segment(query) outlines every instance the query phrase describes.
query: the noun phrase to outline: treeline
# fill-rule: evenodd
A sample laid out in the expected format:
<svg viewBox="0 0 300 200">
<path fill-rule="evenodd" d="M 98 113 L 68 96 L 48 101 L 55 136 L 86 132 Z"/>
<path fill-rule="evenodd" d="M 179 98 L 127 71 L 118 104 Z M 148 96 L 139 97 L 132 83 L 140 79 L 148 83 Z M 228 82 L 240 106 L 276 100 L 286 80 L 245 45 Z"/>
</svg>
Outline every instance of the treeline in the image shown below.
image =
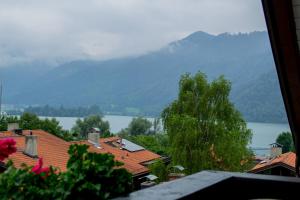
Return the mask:
<svg viewBox="0 0 300 200">
<path fill-rule="evenodd" d="M 37 115 L 30 113 L 24 113 L 20 116 L 0 116 L 0 131 L 6 131 L 8 126 L 8 123 L 19 123 L 20 128 L 26 130 L 34 130 L 41 129 L 52 134 L 57 136 L 65 140 L 70 141 L 68 140 L 73 140 L 73 137 L 68 130 L 63 130 L 62 126 L 59 125 L 59 120 L 58 122 L 55 118 L 49 119 L 40 119 Z"/>
<path fill-rule="evenodd" d="M 87 107 L 65 108 L 67 107 L 62 106 L 58 107 L 52 107 L 48 105 L 44 105 L 46 106 L 38 107 L 33 107 L 31 106 L 25 109 L 24 112 L 27 113 L 31 113 L 35 114 L 39 116 L 58 117 L 84 117 L 92 115 L 98 115 L 102 116 L 103 114 L 99 106 L 95 105 Z"/>
<path fill-rule="evenodd" d="M 6 112 L 10 115 L 22 115 L 22 114 L 27 112 L 29 113 L 33 113 L 39 116 L 54 117 L 86 117 L 92 115 L 101 115 L 101 116 L 105 114 L 110 115 L 136 116 L 159 116 L 160 114 L 160 110 L 162 109 L 153 109 L 157 111 L 142 110 L 137 108 L 130 107 L 126 107 L 124 108 L 120 106 L 116 105 L 105 105 L 105 104 L 100 107 L 96 105 L 89 106 L 83 107 L 84 106 L 78 107 L 70 107 L 72 108 L 62 106 L 56 107 L 48 105 L 42 106 L 30 106 L 26 108 L 21 110 L 22 109 L 7 110 Z"/>
<path fill-rule="evenodd" d="M 199 72 L 193 76 L 188 74 L 183 75 L 179 83 L 179 90 L 177 99 L 170 103 L 164 110 L 161 115 L 161 120 L 157 119 L 152 122 L 144 118 L 138 117 L 133 119 L 127 127 L 117 134 L 121 137 L 132 141 L 154 152 L 170 157 L 172 160 L 170 165 L 164 167 L 162 163 L 150 169 L 152 173 L 164 180 L 168 168 L 174 165 L 180 165 L 184 167 L 186 174 L 191 174 L 206 169 L 215 170 L 242 171 L 247 171 L 252 165 L 252 151 L 248 148 L 252 135 L 241 115 L 230 101 L 229 96 L 231 88 L 231 83 L 222 76 L 209 83 L 204 73 Z M 86 139 L 91 128 L 99 128 L 102 137 L 108 137 L 112 136 L 108 122 L 103 120 L 102 116 L 98 115 L 89 116 L 77 120 L 73 128 L 69 131 L 63 131 L 56 119 L 48 120 L 40 120 L 35 114 L 25 113 L 18 120 L 22 129 L 42 129 L 65 139 L 66 140 L 79 140 Z M 0 120 L 0 131 L 6 128 L 8 121 L 17 119 L 5 119 L 2 126 Z M 160 120 L 164 126 L 162 131 L 161 126 Z"/>
<path fill-rule="evenodd" d="M 74 125 L 71 130 L 65 130 L 60 126 L 59 121 L 54 118 L 41 119 L 35 114 L 26 112 L 19 116 L 0 116 L 0 131 L 6 131 L 9 123 L 19 123 L 19 128 L 26 130 L 35 130 L 40 129 L 50 133 L 67 141 L 74 141 L 78 140 L 87 139 L 88 134 L 92 128 L 98 128 L 101 133 L 101 137 L 108 137 L 112 136 L 110 131 L 110 127 L 108 121 L 103 120 L 102 116 L 98 115 L 91 115 L 82 119 L 78 119 Z"/>
</svg>

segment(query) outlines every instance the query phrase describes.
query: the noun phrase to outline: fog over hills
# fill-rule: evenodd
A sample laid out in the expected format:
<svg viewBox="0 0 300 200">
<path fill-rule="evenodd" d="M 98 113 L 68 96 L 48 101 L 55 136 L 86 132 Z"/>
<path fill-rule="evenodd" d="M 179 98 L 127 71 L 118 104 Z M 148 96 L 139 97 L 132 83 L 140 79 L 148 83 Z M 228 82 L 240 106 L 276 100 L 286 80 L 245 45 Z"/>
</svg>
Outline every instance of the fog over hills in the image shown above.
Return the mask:
<svg viewBox="0 0 300 200">
<path fill-rule="evenodd" d="M 77 106 L 97 104 L 106 112 L 125 114 L 135 114 L 158 115 L 166 105 L 176 98 L 178 90 L 178 82 L 182 74 L 187 73 L 204 72 L 210 80 L 223 75 L 232 82 L 232 89 L 231 98 L 234 103 L 248 121 L 275 122 L 287 122 L 280 92 L 272 54 L 267 32 L 256 32 L 240 34 L 228 34 L 212 35 L 198 31 L 181 40 L 173 42 L 161 49 L 141 56 L 113 59 L 104 61 L 80 60 L 67 63 L 55 68 L 47 67 L 41 68 L 34 65 L 27 68 L 13 67 L 0 69 L 0 78 L 4 78 L 5 86 L 5 103 L 13 104 L 42 105 L 48 104 L 52 105 Z"/>
</svg>

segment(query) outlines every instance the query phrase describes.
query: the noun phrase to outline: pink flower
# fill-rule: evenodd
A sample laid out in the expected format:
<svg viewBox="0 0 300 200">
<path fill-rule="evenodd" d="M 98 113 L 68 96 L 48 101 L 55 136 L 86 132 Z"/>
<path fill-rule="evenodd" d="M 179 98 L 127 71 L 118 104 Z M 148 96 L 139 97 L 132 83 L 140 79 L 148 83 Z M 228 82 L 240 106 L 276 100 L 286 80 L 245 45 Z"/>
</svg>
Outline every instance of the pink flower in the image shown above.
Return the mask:
<svg viewBox="0 0 300 200">
<path fill-rule="evenodd" d="M 33 167 L 31 171 L 35 173 L 35 174 L 39 174 L 44 173 L 46 174 L 46 177 L 50 171 L 50 168 L 48 167 L 44 167 L 43 169 L 42 165 L 43 167 L 43 159 L 41 158 L 39 158 L 38 163 Z"/>
<path fill-rule="evenodd" d="M 2 161 L 7 158 L 10 154 L 15 153 L 17 150 L 15 144 L 16 146 L 16 141 L 14 139 L 10 138 L 4 138 L 6 139 L 1 139 L 0 142 L 0 161 Z"/>
</svg>

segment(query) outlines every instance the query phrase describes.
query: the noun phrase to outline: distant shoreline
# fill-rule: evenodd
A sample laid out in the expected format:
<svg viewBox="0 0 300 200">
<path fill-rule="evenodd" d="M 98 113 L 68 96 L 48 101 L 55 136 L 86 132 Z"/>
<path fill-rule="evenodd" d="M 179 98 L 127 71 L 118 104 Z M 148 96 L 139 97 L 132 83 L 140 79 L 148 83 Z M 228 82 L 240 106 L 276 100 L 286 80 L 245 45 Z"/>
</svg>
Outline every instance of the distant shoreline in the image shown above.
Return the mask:
<svg viewBox="0 0 300 200">
<path fill-rule="evenodd" d="M 119 114 L 114 114 L 107 112 L 105 112 L 101 115 L 104 116 L 108 116 L 125 117 L 135 117 L 152 118 L 160 118 L 162 117 L 155 115 L 129 115 L 123 114 L 125 115 Z M 35 113 L 32 113 L 40 117 L 51 118 L 56 118 L 60 117 L 67 118 L 84 118 L 89 116 L 91 115 L 82 116 L 62 116 L 44 115 L 39 115 Z M 255 123 L 272 124 L 280 124 L 284 125 L 289 124 L 287 120 L 287 122 L 279 122 L 273 121 L 275 122 L 269 121 L 249 121 L 245 120 L 247 124 L 248 123 Z M 23 114 L 24 113 L 19 113 L 21 114 L 12 114 L 12 116 L 19 116 Z M 92 115 L 94 114 L 90 114 Z M 96 113 L 95 115 L 97 115 Z"/>
</svg>

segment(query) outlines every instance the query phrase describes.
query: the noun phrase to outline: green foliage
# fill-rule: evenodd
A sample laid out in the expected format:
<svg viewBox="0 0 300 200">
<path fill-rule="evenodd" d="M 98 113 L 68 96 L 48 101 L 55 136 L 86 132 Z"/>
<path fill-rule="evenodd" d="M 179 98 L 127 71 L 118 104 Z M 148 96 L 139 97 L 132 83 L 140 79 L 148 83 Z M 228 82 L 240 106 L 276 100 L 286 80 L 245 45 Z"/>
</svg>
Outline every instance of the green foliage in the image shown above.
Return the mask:
<svg viewBox="0 0 300 200">
<path fill-rule="evenodd" d="M 129 140 L 145 148 L 158 154 L 168 156 L 170 151 L 169 139 L 167 134 L 163 133 L 160 132 L 160 120 L 161 119 L 157 118 L 154 120 L 153 125 L 154 130 L 150 130 L 150 129 L 152 125 L 151 121 L 150 121 L 145 118 L 140 117 L 136 118 L 133 118 L 129 125 L 127 129 L 123 129 L 117 134 L 121 137 Z"/>
<path fill-rule="evenodd" d="M 37 175 L 31 172 L 31 167 L 25 167 L 21 169 L 16 168 L 10 163 L 6 171 L 0 175 L 0 199 L 24 200 L 47 199 L 51 199 L 53 198 L 58 199 L 54 192 L 56 185 L 59 176 L 55 173 L 53 168 L 51 168 L 51 171 L 47 177 L 48 178 L 44 178 L 45 174 L 41 175 Z"/>
<path fill-rule="evenodd" d="M 18 122 L 21 128 L 25 130 L 31 130 L 40 129 L 50 133 L 68 141 L 73 139 L 73 137 L 68 131 L 61 129 L 63 128 L 59 125 L 59 121 L 58 121 L 54 118 L 50 119 L 46 118 L 47 119 L 39 119 L 37 115 L 30 113 L 24 113 L 20 116 L 22 117 L 10 116 L 2 117 L 2 119 L 0 119 L 0 131 L 4 131 L 7 130 L 7 124 L 10 123 L 14 122 Z"/>
<path fill-rule="evenodd" d="M 40 121 L 41 122 L 37 115 L 30 113 L 23 113 L 20 118 L 20 127 L 23 129 L 30 130 L 41 129 L 41 125 Z"/>
<path fill-rule="evenodd" d="M 254 77 L 255 79 L 232 93 L 231 96 L 236 108 L 242 113 L 244 118 L 249 122 L 260 122 L 283 123 L 288 123 L 286 114 L 280 89 L 278 82 L 277 75 L 275 68 L 274 69 L 267 71 L 263 74 Z"/>
<path fill-rule="evenodd" d="M 93 128 L 99 128 L 101 132 L 101 137 L 110 137 L 111 135 L 109 128 L 109 121 L 102 121 L 102 116 L 96 115 L 90 116 L 83 119 L 84 120 L 78 119 L 76 123 L 72 129 L 71 134 L 69 131 L 65 130 L 60 126 L 58 121 L 54 118 L 50 119 L 46 118 L 47 119 L 39 119 L 37 115 L 30 113 L 23 113 L 20 118 L 9 116 L 0 118 L 0 131 L 4 131 L 7 130 L 7 124 L 10 122 L 18 122 L 21 128 L 25 130 L 30 130 L 41 129 L 68 141 L 73 140 L 79 139 L 86 138 L 89 131 Z"/>
<path fill-rule="evenodd" d="M 281 132 L 283 133 L 279 134 L 276 140 L 276 143 L 278 143 L 284 146 L 282 148 L 282 153 L 290 152 L 291 151 L 295 151 L 295 149 L 292 136 L 290 132 Z"/>
<path fill-rule="evenodd" d="M 179 92 L 178 99 L 173 102 L 163 111 L 162 116 L 165 130 L 169 136 L 171 148 L 171 152 L 173 163 L 182 165 L 186 168 L 188 173 L 194 173 L 206 169 L 240 171 L 244 170 L 251 153 L 247 147 L 252 135 L 251 131 L 247 129 L 246 124 L 240 114 L 229 100 L 229 95 L 231 87 L 230 83 L 222 76 L 210 83 L 209 84 L 204 74 L 198 72 L 194 77 L 187 74 L 182 76 L 179 85 Z"/>
<path fill-rule="evenodd" d="M 40 120 L 40 128 L 45 131 L 53 134 L 63 138 L 63 139 L 67 140 L 67 141 L 72 139 L 72 135 L 67 131 L 62 129 L 62 128 L 59 124 L 59 120 L 58 122 L 55 118 L 49 119 L 47 118 L 43 120 Z"/>
<path fill-rule="evenodd" d="M 10 163 L 7 170 L 2 174 L 0 176 L 0 198 L 3 199 L 31 200 L 38 199 L 58 199 L 62 200 L 81 199 L 104 199 L 113 198 L 130 192 L 132 183 L 132 175 L 123 168 L 119 168 L 122 164 L 114 160 L 114 155 L 91 153 L 87 151 L 88 147 L 87 145 L 71 145 L 69 150 L 70 158 L 67 165 L 67 171 L 59 173 L 52 168 L 50 168 L 50 173 L 46 175 L 42 174 L 37 175 L 31 171 L 31 167 L 26 167 L 22 169 L 17 169 Z"/>
<path fill-rule="evenodd" d="M 47 119 L 39 119 L 37 115 L 30 113 L 23 113 L 19 120 L 20 124 L 20 128 L 24 129 L 25 130 L 31 130 L 40 129 L 50 133 L 59 137 L 65 140 L 69 141 L 73 139 L 73 137 L 68 131 L 61 129 L 63 128 L 59 125 L 59 121 L 58 121 L 54 118 L 50 119 L 46 118 Z"/>
<path fill-rule="evenodd" d="M 17 68 L 0 68 L 0 75 L 8 77 L 16 77 L 6 79 L 7 102 L 14 103 L 37 104 L 46 103 L 70 105 L 90 104 L 96 101 L 100 104 L 102 109 L 111 113 L 132 115 L 138 112 L 126 107 L 135 107 L 140 115 L 158 115 L 164 106 L 177 96 L 176 88 L 177 78 L 184 72 L 194 73 L 196 68 L 204 72 L 211 78 L 221 74 L 231 77 L 234 82 L 231 98 L 241 111 L 248 121 L 287 122 L 275 68 L 274 62 L 267 32 L 254 31 L 256 32 L 232 35 L 232 34 L 211 35 L 199 32 L 195 32 L 182 40 L 177 41 L 172 44 L 179 44 L 170 51 L 160 50 L 141 56 L 112 59 L 107 61 L 82 60 L 66 63 L 57 69 L 51 70 L 47 73 L 35 73 L 46 67 L 30 67 L 23 70 Z M 20 85 L 20 81 L 27 83 L 34 81 L 39 84 L 26 84 L 27 90 L 23 87 L 15 87 Z M 270 78 L 263 76 L 265 72 Z M 166 45 L 165 50 L 171 47 Z M 29 94 L 29 91 L 36 91 Z"/>
<path fill-rule="evenodd" d="M 161 130 L 160 122 L 160 118 L 155 118 L 153 122 L 153 133 L 156 134 L 160 132 Z"/>
<path fill-rule="evenodd" d="M 95 105 L 87 107 L 67 108 L 63 107 L 65 106 L 56 107 L 52 107 L 48 105 L 44 105 L 46 106 L 38 107 L 31 107 L 31 106 L 25 109 L 25 112 L 33 113 L 40 116 L 62 117 L 85 117 L 91 115 L 102 115 L 102 111 L 100 110 L 99 106 Z"/>
<path fill-rule="evenodd" d="M 119 195 L 128 193 L 131 189 L 132 179 L 131 175 L 123 168 L 114 168 L 120 166 L 123 164 L 114 160 L 114 156 L 109 154 L 103 154 L 91 153 L 87 151 L 88 147 L 87 145 L 78 145 L 76 144 L 71 146 L 69 150 L 70 158 L 67 164 L 68 171 L 64 175 L 63 177 L 66 181 L 62 183 L 59 187 L 68 194 L 69 194 L 68 199 L 84 199 L 88 198 L 93 199 L 105 199 L 115 197 Z"/>
<path fill-rule="evenodd" d="M 79 119 L 76 122 L 71 131 L 75 134 L 79 134 L 81 138 L 87 138 L 88 134 L 92 128 L 99 128 L 99 129 L 101 133 L 101 137 L 110 137 L 111 135 L 110 131 L 108 130 L 110 129 L 109 122 L 102 119 L 102 116 L 98 115 L 91 115 L 93 116 L 85 117 L 83 120 Z"/>
<path fill-rule="evenodd" d="M 8 123 L 19 122 L 19 121 L 18 117 L 12 116 L 0 116 L 0 131 L 6 131 L 7 129 L 7 127 Z"/>
<path fill-rule="evenodd" d="M 121 135 L 121 136 L 141 146 L 142 146 L 148 150 L 152 151 L 160 155 L 168 156 L 170 152 L 170 148 L 168 136 L 167 134 L 156 134 L 154 135 L 136 135 L 138 136 Z"/>
<path fill-rule="evenodd" d="M 164 163 L 162 160 L 156 160 L 156 162 L 155 162 L 149 166 L 149 168 L 152 174 L 156 175 L 159 178 L 155 181 L 158 183 L 163 182 L 168 180 L 169 169 L 168 168 Z"/>
<path fill-rule="evenodd" d="M 153 126 L 152 125 L 151 121 L 147 120 L 146 118 L 138 117 L 137 118 L 133 118 L 128 127 L 128 128 L 121 130 L 121 133 L 125 134 L 134 135 L 132 136 L 142 135 L 146 135 L 154 133 L 149 129 Z"/>
</svg>

